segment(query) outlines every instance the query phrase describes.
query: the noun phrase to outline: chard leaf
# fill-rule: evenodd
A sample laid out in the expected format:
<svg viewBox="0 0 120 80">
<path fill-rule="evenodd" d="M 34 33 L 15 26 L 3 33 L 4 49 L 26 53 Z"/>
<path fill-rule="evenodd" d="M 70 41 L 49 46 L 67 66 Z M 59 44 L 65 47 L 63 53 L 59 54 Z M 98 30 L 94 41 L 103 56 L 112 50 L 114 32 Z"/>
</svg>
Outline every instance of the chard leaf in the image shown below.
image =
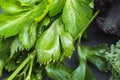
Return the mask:
<svg viewBox="0 0 120 80">
<path fill-rule="evenodd" d="M 42 20 L 49 10 L 49 9 L 52 4 L 52 0 L 47 0 L 49 1 L 43 0 L 38 6 L 31 10 L 23 13 L 20 15 L 16 17 L 18 18 L 9 19 L 5 21 L 1 21 L 0 24 L 0 35 L 6 37 L 6 38 L 12 36 L 16 35 L 17 34 L 26 26 L 30 23 L 31 23 L 35 20 L 38 21 Z"/>
<path fill-rule="evenodd" d="M 54 3 L 51 7 L 49 13 L 50 16 L 54 16 L 60 12 L 63 8 L 65 3 L 65 0 L 54 0 Z"/>
<path fill-rule="evenodd" d="M 88 2 L 84 0 L 66 0 L 65 7 L 64 7 L 62 15 L 63 21 L 65 23 L 65 27 L 66 31 L 68 31 L 74 38 L 75 39 L 79 36 L 81 36 L 83 32 L 86 28 L 88 24 L 90 19 L 92 16 L 92 11 L 91 7 L 90 7 Z"/>
<path fill-rule="evenodd" d="M 33 47 L 34 44 L 36 40 L 36 25 L 35 24 L 31 25 L 32 24 L 25 26 L 23 30 L 21 31 L 19 35 L 19 39 L 23 45 L 26 49 L 31 49 L 29 48 Z"/>
<path fill-rule="evenodd" d="M 51 65 L 47 65 L 45 69 L 46 69 L 47 75 L 51 78 L 55 80 L 70 80 L 70 75 L 69 75 L 71 71 L 71 69 L 67 67 L 60 64 L 55 65 L 53 64 Z"/>
<path fill-rule="evenodd" d="M 34 6 L 36 2 L 40 1 L 42 0 L 18 0 L 21 4 L 23 6 Z"/>
<path fill-rule="evenodd" d="M 71 57 L 74 50 L 74 44 L 72 36 L 68 33 L 66 32 L 65 32 L 61 34 L 60 37 L 62 47 L 66 57 Z"/>
<path fill-rule="evenodd" d="M 21 43 L 17 37 L 13 40 L 13 41 L 10 47 L 11 48 L 10 51 L 11 55 L 9 56 L 12 57 L 16 52 L 20 51 L 23 51 L 24 49 L 23 45 Z"/>
<path fill-rule="evenodd" d="M 30 8 L 28 7 L 22 7 L 19 3 L 18 1 L 14 0 L 0 0 L 0 6 L 7 12 L 13 14 L 24 11 L 30 10 Z"/>
<path fill-rule="evenodd" d="M 37 57 L 38 61 L 40 64 L 47 63 L 51 61 L 55 61 L 59 59 L 60 54 L 60 50 L 59 35 L 59 26 L 63 26 L 63 23 L 62 25 L 60 19 L 56 20 L 50 27 L 51 28 L 49 28 L 41 34 L 41 35 L 37 41 L 36 45 Z"/>
</svg>

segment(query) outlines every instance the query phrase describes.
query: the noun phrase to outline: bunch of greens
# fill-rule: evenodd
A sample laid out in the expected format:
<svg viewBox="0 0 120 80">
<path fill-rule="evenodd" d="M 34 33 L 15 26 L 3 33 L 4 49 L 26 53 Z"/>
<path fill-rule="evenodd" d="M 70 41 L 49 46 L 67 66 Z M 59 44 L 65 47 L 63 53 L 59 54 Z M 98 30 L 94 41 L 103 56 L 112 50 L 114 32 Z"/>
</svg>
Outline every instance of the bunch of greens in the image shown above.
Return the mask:
<svg viewBox="0 0 120 80">
<path fill-rule="evenodd" d="M 105 59 L 105 53 L 107 49 L 105 45 L 102 45 L 93 47 L 85 46 L 81 45 L 80 41 L 83 34 L 85 30 L 99 12 L 96 12 L 93 16 L 93 11 L 94 1 L 92 0 L 0 0 L 0 54 L 0 75 L 2 75 L 3 68 L 4 69 L 8 71 L 13 72 L 7 79 L 8 80 L 43 80 L 41 79 L 50 80 L 96 80 L 92 72 L 88 66 L 87 65 L 87 61 L 89 61 L 95 65 L 98 69 L 102 71 L 106 71 L 107 67 Z M 78 54 L 79 62 L 80 62 L 77 68 L 73 69 L 68 66 L 66 66 L 65 61 L 66 58 L 70 58 L 72 56 L 73 52 L 75 49 L 74 45 L 75 41 L 79 38 L 77 45 Z"/>
</svg>

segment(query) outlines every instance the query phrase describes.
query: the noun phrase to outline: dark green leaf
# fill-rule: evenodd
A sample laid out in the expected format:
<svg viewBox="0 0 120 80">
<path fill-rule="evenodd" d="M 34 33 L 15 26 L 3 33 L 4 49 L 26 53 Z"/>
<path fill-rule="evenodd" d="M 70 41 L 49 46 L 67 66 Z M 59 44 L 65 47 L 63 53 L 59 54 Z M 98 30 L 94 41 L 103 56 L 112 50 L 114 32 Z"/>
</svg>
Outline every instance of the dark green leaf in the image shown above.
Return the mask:
<svg viewBox="0 0 120 80">
<path fill-rule="evenodd" d="M 65 6 L 63 10 L 63 14 L 62 15 L 63 21 L 65 24 L 65 29 L 75 38 L 82 35 L 83 32 L 86 28 L 88 24 L 90 19 L 92 16 L 92 10 L 90 6 L 89 7 L 89 3 L 86 2 L 88 1 L 82 0 L 66 0 Z"/>
<path fill-rule="evenodd" d="M 36 75 L 35 74 L 31 74 L 30 79 L 31 80 L 40 80 L 42 79 L 37 79 Z"/>
<path fill-rule="evenodd" d="M 62 65 L 47 65 L 46 68 L 45 68 L 49 77 L 55 80 L 70 80 L 70 75 L 69 75 L 71 70 L 69 70 L 69 68 Z"/>
<path fill-rule="evenodd" d="M 36 73 L 37 80 L 42 80 L 43 76 L 42 78 L 42 70 L 37 70 Z"/>
<path fill-rule="evenodd" d="M 94 77 L 93 73 L 87 65 L 86 72 L 85 80 L 96 80 L 95 75 Z"/>
<path fill-rule="evenodd" d="M 85 80 L 86 72 L 86 63 L 82 62 L 80 64 L 74 71 L 71 75 L 71 80 Z"/>
<path fill-rule="evenodd" d="M 10 72 L 10 71 L 14 71 L 18 66 L 15 62 L 16 61 L 9 61 L 9 63 L 5 65 L 5 69 Z"/>
<path fill-rule="evenodd" d="M 11 40 L 13 39 L 9 38 L 5 40 L 1 38 L 0 39 L 0 77 L 2 75 L 2 71 L 5 66 L 6 62 L 7 61 L 9 56 L 9 52 L 10 48 L 9 48 L 11 44 Z"/>
<path fill-rule="evenodd" d="M 83 50 L 83 48 L 81 48 L 78 44 L 78 56 L 80 64 L 79 65 L 74 71 L 71 75 L 72 79 L 73 80 L 96 80 L 93 74 L 89 68 L 88 68 L 86 63 L 87 61 L 86 62 L 87 58 L 86 59 L 87 56 Z"/>
<path fill-rule="evenodd" d="M 5 61 L 2 59 L 0 59 L 0 78 L 2 76 L 2 72 L 5 65 Z"/>
<path fill-rule="evenodd" d="M 80 63 L 76 69 L 72 72 L 71 77 L 72 80 L 85 80 L 86 68 L 86 59 L 85 55 L 81 52 L 81 49 L 79 45 L 78 46 L 78 55 L 79 61 Z"/>
<path fill-rule="evenodd" d="M 88 60 L 89 61 L 95 65 L 98 69 L 102 71 L 106 71 L 107 69 L 107 63 L 105 59 L 105 53 L 107 50 L 107 46 L 103 45 L 99 45 L 101 46 L 94 46 L 96 47 L 88 46 L 81 46 L 81 52 L 85 55 Z"/>
<path fill-rule="evenodd" d="M 3 59 L 8 58 L 10 49 L 11 41 L 12 43 L 12 38 L 8 38 L 4 40 L 4 39 L 1 40 L 0 38 L 0 59 Z"/>
</svg>

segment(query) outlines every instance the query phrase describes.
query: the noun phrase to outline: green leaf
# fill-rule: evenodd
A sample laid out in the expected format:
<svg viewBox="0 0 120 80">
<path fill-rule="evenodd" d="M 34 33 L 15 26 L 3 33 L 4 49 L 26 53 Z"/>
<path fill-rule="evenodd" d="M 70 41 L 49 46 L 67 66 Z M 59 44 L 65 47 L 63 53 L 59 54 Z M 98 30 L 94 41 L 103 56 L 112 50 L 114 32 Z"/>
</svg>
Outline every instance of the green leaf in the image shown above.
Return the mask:
<svg viewBox="0 0 120 80">
<path fill-rule="evenodd" d="M 65 0 L 54 0 L 54 3 L 51 7 L 49 13 L 50 16 L 54 16 L 60 12 L 63 8 L 65 3 Z"/>
<path fill-rule="evenodd" d="M 89 22 L 91 17 L 92 17 L 92 11 L 91 7 L 90 7 L 88 2 L 87 1 L 79 0 L 66 0 L 65 7 L 64 7 L 62 15 L 63 21 L 65 24 L 65 28 L 74 38 L 75 40 L 77 36 L 81 36 L 83 32 L 86 28 Z"/>
<path fill-rule="evenodd" d="M 52 65 L 47 65 L 45 69 L 46 69 L 47 75 L 54 80 L 70 80 L 70 75 L 69 75 L 71 71 L 70 69 L 69 71 L 69 68 L 59 64 L 56 65 L 52 64 L 54 65 L 50 64 Z"/>
<path fill-rule="evenodd" d="M 33 9 L 29 11 L 22 13 L 20 14 L 22 15 L 18 15 L 17 18 L 9 19 L 5 21 L 1 21 L 0 24 L 0 35 L 6 37 L 8 37 L 13 36 L 17 34 L 26 26 L 27 26 L 35 20 L 36 21 L 41 21 L 47 13 L 48 12 L 50 7 L 52 4 L 52 0 L 47 0 L 49 1 L 43 0 L 40 4 Z M 5 14 L 4 16 L 6 16 Z"/>
<path fill-rule="evenodd" d="M 60 19 L 59 19 L 55 21 L 54 22 L 50 27 L 51 28 L 49 28 L 41 34 L 40 38 L 38 39 L 36 45 L 37 57 L 38 61 L 40 64 L 47 63 L 51 61 L 55 61 L 59 59 L 60 54 L 60 50 L 59 35 L 59 26 L 63 26 L 63 23 L 62 25 Z"/>
<path fill-rule="evenodd" d="M 81 53 L 83 53 L 86 57 L 88 60 L 89 61 L 93 64 L 101 71 L 107 71 L 107 63 L 105 59 L 105 53 L 107 50 L 107 46 L 103 45 L 99 45 L 101 46 L 94 46 L 96 47 L 88 46 L 81 46 Z"/>
<path fill-rule="evenodd" d="M 35 74 L 31 74 L 30 79 L 31 80 L 38 80 Z M 40 78 L 39 80 L 41 80 Z"/>
<path fill-rule="evenodd" d="M 78 56 L 80 64 L 79 65 L 76 69 L 72 72 L 71 77 L 72 80 L 85 80 L 86 72 L 86 59 L 85 55 L 81 52 L 81 48 L 78 44 Z"/>
<path fill-rule="evenodd" d="M 20 51 L 23 51 L 24 49 L 23 45 L 21 43 L 17 37 L 13 40 L 13 41 L 10 47 L 11 48 L 10 51 L 11 55 L 9 56 L 12 57 L 16 52 Z"/>
<path fill-rule="evenodd" d="M 26 16 L 29 14 L 25 14 L 23 15 L 19 15 L 17 18 L 9 19 L 8 20 L 3 22 L 2 20 L 0 23 L 0 35 L 3 36 L 8 37 L 13 36 L 19 33 L 23 28 L 26 24 L 27 20 Z"/>
<path fill-rule="evenodd" d="M 0 6 L 7 12 L 13 14 L 18 13 L 24 11 L 30 10 L 32 8 L 26 7 L 22 7 L 17 0 L 0 0 Z"/>
<path fill-rule="evenodd" d="M 50 17 L 47 16 L 41 21 L 42 22 L 38 24 L 37 31 L 37 37 L 39 37 L 44 30 L 45 27 L 46 29 L 46 27 L 50 22 Z"/>
<path fill-rule="evenodd" d="M 5 39 L 0 39 L 0 59 L 3 59 L 8 58 L 10 49 L 10 46 L 13 39 L 11 38 L 6 38 L 8 39 L 3 40 Z"/>
<path fill-rule="evenodd" d="M 36 70 L 36 74 L 37 80 L 42 80 L 43 76 L 42 75 L 42 70 L 38 70 L 40 69 Z"/>
<path fill-rule="evenodd" d="M 2 71 L 5 66 L 6 62 L 7 61 L 9 56 L 9 52 L 10 48 L 9 48 L 11 44 L 11 40 L 13 39 L 9 38 L 5 40 L 1 38 L 0 39 L 0 77 L 2 75 Z"/>
<path fill-rule="evenodd" d="M 40 1 L 42 0 L 18 0 L 21 4 L 23 6 L 34 6 L 36 2 Z"/>
<path fill-rule="evenodd" d="M 34 46 L 34 44 L 36 40 L 36 24 L 30 25 L 32 24 L 25 26 L 23 30 L 21 31 L 19 35 L 19 39 L 23 45 L 26 49 L 29 49 Z"/>
<path fill-rule="evenodd" d="M 69 33 L 65 32 L 61 34 L 60 37 L 62 48 L 65 54 L 65 56 L 70 57 L 71 57 L 74 50 L 74 42 L 72 37 Z"/>
<path fill-rule="evenodd" d="M 40 4 L 42 5 L 38 7 L 41 9 L 39 10 L 38 11 L 37 15 L 38 13 L 41 14 L 37 17 L 35 19 L 36 23 L 38 20 L 38 22 L 42 20 L 46 15 L 50 9 L 53 4 L 53 0 L 43 0 Z M 32 12 L 35 13 L 37 12 Z"/>
<path fill-rule="evenodd" d="M 13 71 L 19 66 L 14 62 L 16 61 L 9 61 L 9 63 L 5 65 L 5 68 L 8 72 Z"/>
<path fill-rule="evenodd" d="M 80 64 L 79 65 L 74 71 L 71 75 L 72 80 L 96 80 L 95 77 L 87 65 L 87 58 L 86 57 L 87 55 L 81 50 L 83 50 L 78 44 L 78 56 Z"/>
<path fill-rule="evenodd" d="M 85 80 L 86 68 L 86 64 L 83 62 L 81 62 L 79 66 L 73 71 L 75 72 L 72 72 L 71 76 L 71 80 Z"/>
<path fill-rule="evenodd" d="M 2 76 L 2 72 L 5 65 L 5 61 L 1 59 L 0 60 L 0 78 Z"/>
<path fill-rule="evenodd" d="M 96 80 L 95 75 L 94 77 L 93 73 L 89 67 L 87 65 L 86 69 L 86 73 L 85 80 Z"/>
</svg>

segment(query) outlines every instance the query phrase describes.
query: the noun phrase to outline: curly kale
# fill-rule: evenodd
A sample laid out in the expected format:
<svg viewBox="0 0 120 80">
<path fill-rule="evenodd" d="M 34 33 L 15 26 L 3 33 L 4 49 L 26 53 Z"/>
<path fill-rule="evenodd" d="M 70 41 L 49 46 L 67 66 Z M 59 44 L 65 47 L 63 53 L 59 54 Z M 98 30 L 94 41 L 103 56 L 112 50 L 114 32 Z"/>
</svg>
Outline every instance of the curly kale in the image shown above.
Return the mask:
<svg viewBox="0 0 120 80">
<path fill-rule="evenodd" d="M 110 70 L 112 71 L 112 75 L 110 79 L 111 80 L 120 80 L 120 40 L 115 44 L 117 45 L 111 45 L 110 52 L 107 52 L 106 54 L 106 58 L 110 65 Z"/>
</svg>

